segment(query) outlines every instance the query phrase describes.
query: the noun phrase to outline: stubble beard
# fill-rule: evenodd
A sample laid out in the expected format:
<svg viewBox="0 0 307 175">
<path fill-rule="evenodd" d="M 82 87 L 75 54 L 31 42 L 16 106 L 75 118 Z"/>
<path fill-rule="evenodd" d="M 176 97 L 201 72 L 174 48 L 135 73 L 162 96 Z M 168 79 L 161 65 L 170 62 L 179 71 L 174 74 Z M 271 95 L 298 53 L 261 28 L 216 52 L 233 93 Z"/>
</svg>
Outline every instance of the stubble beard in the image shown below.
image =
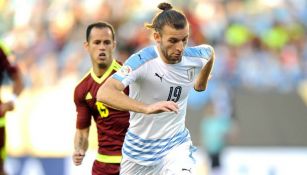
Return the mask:
<svg viewBox="0 0 307 175">
<path fill-rule="evenodd" d="M 172 62 L 169 55 L 168 55 L 166 50 L 161 44 L 160 49 L 163 56 L 166 60 L 168 63 L 172 63 Z"/>
<path fill-rule="evenodd" d="M 176 58 L 172 56 L 167 53 L 167 49 L 164 47 L 162 43 L 161 42 L 160 47 L 161 52 L 166 60 L 169 64 L 175 64 L 181 62 L 182 58 L 182 54 L 179 59 Z"/>
<path fill-rule="evenodd" d="M 167 50 L 163 47 L 161 45 L 160 49 L 165 59 L 166 59 L 169 64 L 175 64 L 180 62 L 181 60 L 181 58 L 177 59 L 173 57 L 170 55 L 168 55 Z"/>
<path fill-rule="evenodd" d="M 99 63 L 98 66 L 100 69 L 104 69 L 108 66 L 104 63 Z"/>
</svg>

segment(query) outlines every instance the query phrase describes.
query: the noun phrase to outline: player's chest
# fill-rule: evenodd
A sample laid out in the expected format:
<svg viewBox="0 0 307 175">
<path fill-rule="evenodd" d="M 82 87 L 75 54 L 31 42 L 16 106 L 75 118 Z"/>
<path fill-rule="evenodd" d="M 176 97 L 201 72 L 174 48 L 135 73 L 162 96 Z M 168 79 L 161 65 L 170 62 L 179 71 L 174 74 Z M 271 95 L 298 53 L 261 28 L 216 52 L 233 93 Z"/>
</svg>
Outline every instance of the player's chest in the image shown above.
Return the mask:
<svg viewBox="0 0 307 175">
<path fill-rule="evenodd" d="M 167 69 L 160 67 L 161 68 L 152 69 L 148 69 L 146 75 L 143 79 L 142 86 L 144 88 L 150 90 L 146 93 L 151 93 L 155 100 L 166 100 L 170 101 L 171 100 L 176 102 L 187 97 L 189 90 L 193 87 L 193 83 L 195 76 L 195 70 L 192 68 L 185 68 L 185 67 L 178 69 Z"/>
<path fill-rule="evenodd" d="M 84 95 L 85 101 L 91 110 L 93 111 L 97 110 L 96 96 L 99 88 L 100 86 L 100 84 L 96 83 L 92 83 L 91 85 L 87 87 Z"/>
</svg>

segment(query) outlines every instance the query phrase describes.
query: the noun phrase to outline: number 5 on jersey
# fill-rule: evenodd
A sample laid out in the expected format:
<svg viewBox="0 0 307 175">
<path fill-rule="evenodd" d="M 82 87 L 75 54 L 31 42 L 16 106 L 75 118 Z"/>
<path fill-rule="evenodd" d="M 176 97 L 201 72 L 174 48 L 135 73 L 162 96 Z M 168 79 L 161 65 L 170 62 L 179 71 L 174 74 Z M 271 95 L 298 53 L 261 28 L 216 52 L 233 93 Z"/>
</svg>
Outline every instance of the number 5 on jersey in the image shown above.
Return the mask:
<svg viewBox="0 0 307 175">
<path fill-rule="evenodd" d="M 101 117 L 108 117 L 109 113 L 109 111 L 107 107 L 101 102 L 97 101 L 96 103 L 97 109 Z"/>
</svg>

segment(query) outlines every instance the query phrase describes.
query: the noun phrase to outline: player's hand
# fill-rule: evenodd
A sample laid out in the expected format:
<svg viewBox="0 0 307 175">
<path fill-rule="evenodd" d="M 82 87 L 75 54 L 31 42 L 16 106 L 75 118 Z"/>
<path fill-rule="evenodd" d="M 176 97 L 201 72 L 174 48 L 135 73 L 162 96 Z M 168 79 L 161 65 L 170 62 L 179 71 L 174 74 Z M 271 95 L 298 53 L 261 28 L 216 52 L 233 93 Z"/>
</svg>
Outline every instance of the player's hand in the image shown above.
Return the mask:
<svg viewBox="0 0 307 175">
<path fill-rule="evenodd" d="M 85 156 L 85 152 L 81 150 L 77 151 L 74 151 L 73 156 L 73 161 L 76 166 L 78 166 L 82 164 L 83 159 Z"/>
<path fill-rule="evenodd" d="M 7 113 L 5 112 L 12 111 L 14 108 L 14 103 L 11 101 L 7 101 L 9 102 L 6 102 L 2 104 L 1 103 L 1 107 L 2 113 Z"/>
<path fill-rule="evenodd" d="M 161 101 L 156 103 L 155 103 L 147 106 L 146 108 L 146 112 L 144 113 L 149 114 L 154 114 L 164 112 L 173 112 L 178 113 L 178 104 L 174 103 L 176 102 L 170 101 Z"/>
</svg>

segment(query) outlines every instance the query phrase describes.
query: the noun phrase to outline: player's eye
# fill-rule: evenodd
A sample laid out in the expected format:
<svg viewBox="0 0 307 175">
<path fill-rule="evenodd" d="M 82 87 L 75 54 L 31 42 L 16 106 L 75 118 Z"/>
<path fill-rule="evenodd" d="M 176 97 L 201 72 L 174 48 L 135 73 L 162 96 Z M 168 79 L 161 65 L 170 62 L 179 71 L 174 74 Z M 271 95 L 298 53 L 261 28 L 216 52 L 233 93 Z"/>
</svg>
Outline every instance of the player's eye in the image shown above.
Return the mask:
<svg viewBox="0 0 307 175">
<path fill-rule="evenodd" d="M 109 40 L 105 40 L 104 43 L 106 45 L 110 45 L 111 43 L 111 41 Z"/>
<path fill-rule="evenodd" d="M 169 42 L 173 44 L 174 44 L 179 41 L 175 39 L 170 39 Z"/>
<path fill-rule="evenodd" d="M 95 40 L 94 43 L 96 45 L 98 45 L 102 42 L 99 40 Z"/>
</svg>

